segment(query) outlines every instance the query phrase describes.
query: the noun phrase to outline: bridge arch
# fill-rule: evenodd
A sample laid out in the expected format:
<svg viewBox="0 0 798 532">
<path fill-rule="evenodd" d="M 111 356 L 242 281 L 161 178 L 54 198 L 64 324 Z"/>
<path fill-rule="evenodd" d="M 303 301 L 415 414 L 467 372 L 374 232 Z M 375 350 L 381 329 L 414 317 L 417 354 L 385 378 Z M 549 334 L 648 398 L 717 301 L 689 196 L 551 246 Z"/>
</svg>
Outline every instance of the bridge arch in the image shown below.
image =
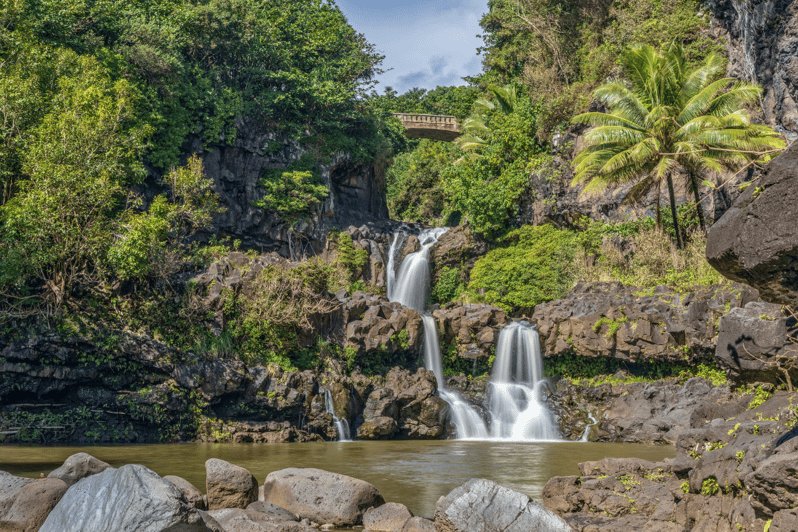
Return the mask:
<svg viewBox="0 0 798 532">
<path fill-rule="evenodd" d="M 400 113 L 393 113 L 394 117 L 398 118 L 406 129 L 405 134 L 408 138 L 426 138 L 434 140 L 452 141 L 461 135 L 461 128 L 455 116 L 422 114 Z"/>
</svg>

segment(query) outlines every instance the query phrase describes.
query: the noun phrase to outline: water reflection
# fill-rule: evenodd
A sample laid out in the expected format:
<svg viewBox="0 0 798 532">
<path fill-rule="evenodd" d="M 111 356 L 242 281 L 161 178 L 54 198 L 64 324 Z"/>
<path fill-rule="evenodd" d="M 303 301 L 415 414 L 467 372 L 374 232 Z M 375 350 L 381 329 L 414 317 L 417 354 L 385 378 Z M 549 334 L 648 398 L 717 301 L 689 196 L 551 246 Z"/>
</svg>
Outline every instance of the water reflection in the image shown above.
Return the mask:
<svg viewBox="0 0 798 532">
<path fill-rule="evenodd" d="M 59 467 L 66 457 L 77 452 L 85 451 L 115 466 L 131 463 L 143 464 L 160 474 L 183 476 L 204 492 L 205 479 L 204 462 L 210 458 L 219 458 L 248 468 L 261 483 L 269 472 L 289 467 L 315 467 L 367 480 L 378 488 L 386 500 L 404 503 L 417 515 L 432 517 L 437 499 L 472 478 L 487 478 L 536 498 L 540 498 L 545 481 L 554 476 L 579 474 L 577 463 L 609 457 L 637 457 L 654 461 L 676 455 L 673 446 L 555 442 L 519 443 L 487 441 L 401 441 L 369 442 L 357 441 L 344 444 L 335 442 L 314 444 L 183 444 L 95 447 L 90 448 L 11 446 L 0 447 L 0 469 L 18 475 L 37 477 Z"/>
</svg>

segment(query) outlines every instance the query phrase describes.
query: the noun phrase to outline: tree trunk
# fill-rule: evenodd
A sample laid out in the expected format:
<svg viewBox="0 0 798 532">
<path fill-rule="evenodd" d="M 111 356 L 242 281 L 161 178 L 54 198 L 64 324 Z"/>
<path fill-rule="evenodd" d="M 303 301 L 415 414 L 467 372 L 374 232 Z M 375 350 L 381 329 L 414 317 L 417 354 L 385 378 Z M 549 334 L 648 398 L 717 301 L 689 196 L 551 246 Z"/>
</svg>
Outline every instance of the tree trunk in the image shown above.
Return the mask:
<svg viewBox="0 0 798 532">
<path fill-rule="evenodd" d="M 672 216 L 677 242 L 677 248 L 681 250 L 684 246 L 681 231 L 679 225 L 673 185 L 671 174 L 668 172 L 667 181 Z"/>
<path fill-rule="evenodd" d="M 706 231 L 704 216 L 702 211 L 701 202 L 699 191 L 699 186 L 694 172 L 690 171 L 688 174 L 690 179 L 691 186 L 694 194 L 697 213 L 701 230 L 705 233 Z"/>
</svg>

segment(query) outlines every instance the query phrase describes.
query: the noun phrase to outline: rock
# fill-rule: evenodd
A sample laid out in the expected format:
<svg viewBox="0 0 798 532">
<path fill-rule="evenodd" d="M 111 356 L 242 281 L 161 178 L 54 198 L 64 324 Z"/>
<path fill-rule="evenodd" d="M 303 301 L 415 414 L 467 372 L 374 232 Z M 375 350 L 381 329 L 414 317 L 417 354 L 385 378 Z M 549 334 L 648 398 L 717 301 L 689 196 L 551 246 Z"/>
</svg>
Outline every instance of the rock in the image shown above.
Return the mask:
<svg viewBox="0 0 798 532">
<path fill-rule="evenodd" d="M 756 469 L 745 477 L 745 485 L 747 490 L 752 493 L 751 501 L 755 509 L 767 508 L 772 511 L 794 508 L 798 503 L 798 452 L 784 454 L 776 454 L 762 461 Z"/>
<path fill-rule="evenodd" d="M 367 482 L 342 475 L 312 468 L 305 469 L 290 468 L 270 473 L 264 484 L 264 500 L 292 512 L 301 518 L 306 518 L 319 523 L 329 523 L 339 526 L 349 526 L 361 523 L 363 515 L 368 508 L 381 505 L 384 501 L 378 490 Z"/>
<path fill-rule="evenodd" d="M 721 367 L 737 382 L 748 382 L 757 381 L 777 384 L 784 379 L 782 368 L 788 370 L 792 369 L 791 378 L 798 379 L 798 369 L 794 363 L 798 353 L 789 337 L 795 337 L 797 331 L 793 319 L 784 317 L 781 311 L 781 306 L 768 303 L 750 302 L 743 308 L 736 308 L 721 317 L 716 352 L 716 359 Z"/>
<path fill-rule="evenodd" d="M 62 479 L 52 478 L 32 480 L 14 476 L 4 472 L 0 472 L 0 530 L 18 532 L 36 532 L 45 521 L 48 515 L 67 491 L 68 486 Z"/>
<path fill-rule="evenodd" d="M 86 453 L 81 452 L 70 456 L 65 461 L 62 466 L 48 474 L 48 478 L 57 478 L 62 480 L 69 486 L 88 476 L 100 473 L 111 466 L 107 463 L 97 459 Z"/>
<path fill-rule="evenodd" d="M 118 469 L 109 468 L 98 474 L 85 478 L 71 487 L 49 515 L 39 532 L 158 532 L 168 530 L 177 530 L 188 532 L 206 532 L 213 529 L 206 524 L 198 510 L 185 502 L 180 491 L 170 482 L 165 481 L 152 471 L 141 465 L 126 465 Z"/>
<path fill-rule="evenodd" d="M 432 313 L 439 331 L 441 345 L 455 347 L 459 356 L 469 359 L 487 359 L 493 352 L 499 331 L 504 326 L 510 321 L 502 309 L 493 305 L 477 304 L 468 304 L 436 309 Z"/>
<path fill-rule="evenodd" d="M 535 530 L 550 532 L 569 532 L 573 530 L 564 520 L 549 510 L 531 500 L 524 494 L 501 486 L 489 480 L 479 479 L 472 479 L 464 485 L 455 489 L 437 502 L 434 523 L 438 532 L 509 531 L 517 532 Z"/>
<path fill-rule="evenodd" d="M 223 528 L 224 532 L 316 532 L 315 528 L 307 524 L 287 519 L 280 519 L 269 513 L 260 512 L 252 509 L 229 508 L 208 511 L 208 514 Z"/>
<path fill-rule="evenodd" d="M 436 532 L 436 529 L 434 525 L 433 521 L 420 517 L 412 517 L 406 521 L 401 531 L 402 532 Z"/>
<path fill-rule="evenodd" d="M 797 142 L 768 164 L 759 180 L 754 182 L 735 203 L 708 231 L 706 255 L 710 264 L 727 278 L 752 286 L 758 290 L 763 300 L 793 308 L 798 307 L 798 232 L 794 231 L 798 223 L 798 144 Z"/>
<path fill-rule="evenodd" d="M 269 503 L 260 500 L 250 504 L 246 509 L 253 511 L 266 514 L 276 521 L 300 521 L 299 517 L 285 509 Z"/>
<path fill-rule="evenodd" d="M 206 499 L 198 489 L 188 481 L 178 476 L 169 475 L 162 478 L 164 480 L 171 483 L 180 490 L 187 502 L 199 510 L 207 510 L 207 503 Z"/>
<path fill-rule="evenodd" d="M 357 435 L 359 440 L 369 440 L 388 439 L 392 437 L 396 431 L 397 427 L 397 421 L 390 417 L 380 416 L 363 422 L 358 428 Z"/>
<path fill-rule="evenodd" d="M 210 510 L 229 508 L 239 508 L 243 509 L 258 499 L 258 484 L 256 479 L 248 470 L 221 460 L 212 458 L 206 461 L 205 465 L 206 471 L 206 489 L 208 500 L 208 506 Z"/>
<path fill-rule="evenodd" d="M 367 510 L 363 516 L 363 525 L 365 529 L 374 532 L 398 532 L 402 531 L 405 524 L 413 515 L 404 505 L 397 503 L 387 503 L 378 507 Z"/>
<path fill-rule="evenodd" d="M 772 522 L 769 531 L 772 532 L 798 532 L 798 510 L 794 509 L 784 510 L 776 512 L 773 516 Z"/>
</svg>

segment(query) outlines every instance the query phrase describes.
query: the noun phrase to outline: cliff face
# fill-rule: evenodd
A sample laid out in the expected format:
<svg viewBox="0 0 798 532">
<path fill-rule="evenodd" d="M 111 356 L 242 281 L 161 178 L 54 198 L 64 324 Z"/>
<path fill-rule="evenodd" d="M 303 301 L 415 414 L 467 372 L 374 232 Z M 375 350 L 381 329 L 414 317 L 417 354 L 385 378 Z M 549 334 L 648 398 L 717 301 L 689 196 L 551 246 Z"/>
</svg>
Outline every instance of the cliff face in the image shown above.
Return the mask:
<svg viewBox="0 0 798 532">
<path fill-rule="evenodd" d="M 725 43 L 730 59 L 727 71 L 728 76 L 760 83 L 763 87 L 762 104 L 765 121 L 792 140 L 798 138 L 798 42 L 798 8 L 793 0 L 715 0 L 711 2 L 713 35 Z"/>
<path fill-rule="evenodd" d="M 202 154 L 206 175 L 214 180 L 216 191 L 227 211 L 216 217 L 207 234 L 241 240 L 243 247 L 265 252 L 275 251 L 286 257 L 296 257 L 308 252 L 318 252 L 324 240 L 324 228 L 330 224 L 355 225 L 388 217 L 385 195 L 385 177 L 383 168 L 377 163 L 355 163 L 345 154 L 335 154 L 328 165 L 322 166 L 322 178 L 330 193 L 311 219 L 292 228 L 282 220 L 253 203 L 264 197 L 264 191 L 257 185 L 266 169 L 281 169 L 301 158 L 306 149 L 297 142 L 280 138 L 275 132 L 258 127 L 254 122 L 243 118 L 237 120 L 237 138 L 233 144 L 214 144 L 204 149 L 200 139 L 194 139 L 187 147 L 186 152 Z"/>
</svg>

